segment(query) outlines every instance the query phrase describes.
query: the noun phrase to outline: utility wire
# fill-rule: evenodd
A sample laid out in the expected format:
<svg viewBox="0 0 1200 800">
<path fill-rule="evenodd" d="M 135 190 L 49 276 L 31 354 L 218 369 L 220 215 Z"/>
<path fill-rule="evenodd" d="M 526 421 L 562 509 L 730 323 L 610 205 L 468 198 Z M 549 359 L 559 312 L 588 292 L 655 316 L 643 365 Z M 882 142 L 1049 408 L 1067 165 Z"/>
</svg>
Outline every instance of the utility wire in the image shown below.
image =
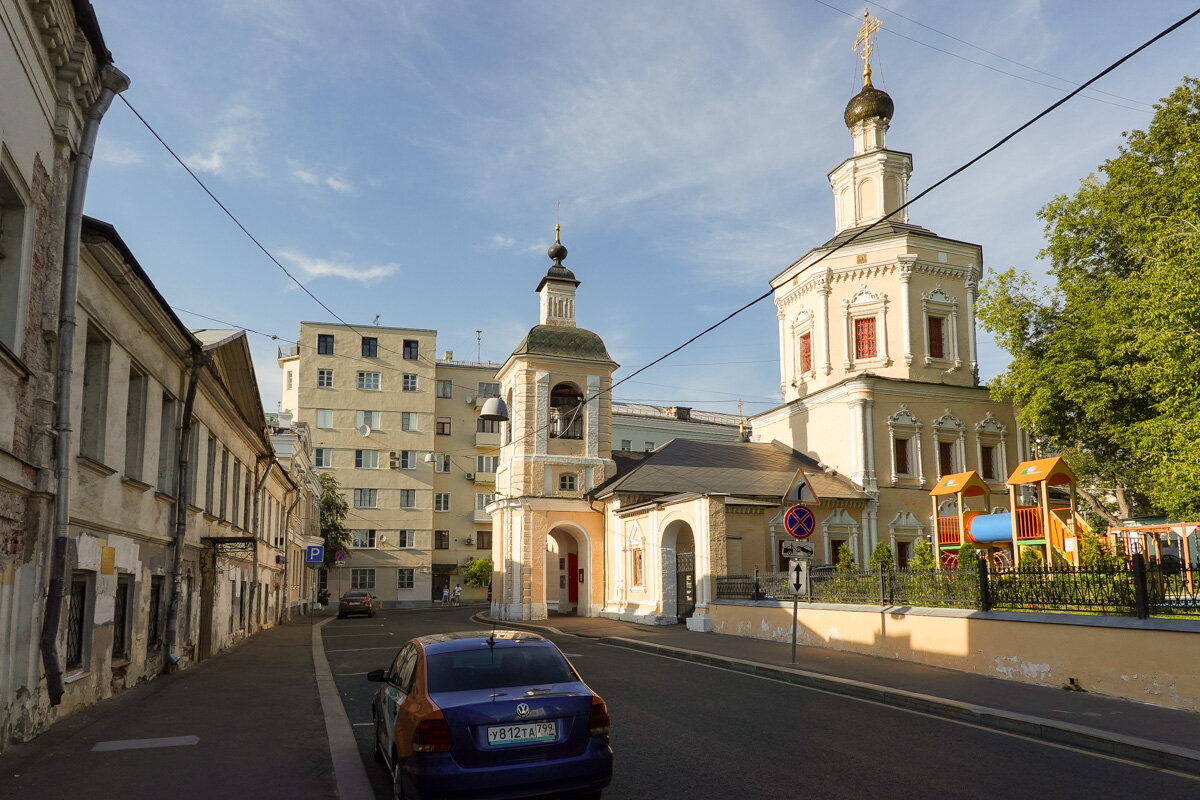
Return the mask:
<svg viewBox="0 0 1200 800">
<path fill-rule="evenodd" d="M 998 73 L 1057 91 L 1061 91 L 1061 87 L 1053 85 L 995 67 L 984 62 L 978 61 L 927 43 L 894 30 L 890 28 L 884 27 L 883 29 L 890 34 L 951 57 L 957 59 L 985 68 Z M 1117 103 L 1088 95 L 1087 99 L 1107 104 L 1127 110 L 1149 113 L 1149 109 L 1145 108 L 1136 108 L 1125 105 L 1121 103 Z M 856 19 L 860 18 L 856 15 L 836 7 L 823 0 L 812 0 L 819 4 L 844 15 Z M 1080 84 L 1070 80 L 1058 77 L 1040 70 L 1034 70 L 1068 84 L 1075 86 L 1080 86 Z M 996 56 L 1027 69 L 1034 69 L 1002 56 Z M 1134 100 L 1129 101 L 1146 106 L 1150 105 L 1142 101 Z M 992 55 L 997 55 L 981 48 L 977 48 Z M 1120 97 L 1106 92 L 1105 94 L 1115 97 Z M 967 46 L 976 47 L 967 42 L 962 42 L 969 45 Z M 940 34 L 953 38 L 957 38 L 944 34 Z M 939 30 L 934 32 L 941 33 Z M 902 16 L 897 13 L 896 16 Z M 923 25 L 920 27 L 929 27 Z"/>
<path fill-rule="evenodd" d="M 901 212 L 939 187 L 968 169 L 1099 80 L 1115 70 L 1131 58 L 1171 33 L 1200 14 L 1199 7 L 1114 62 L 1018 127 L 979 154 L 928 187 L 900 206 L 828 250 L 805 268 L 811 268 L 859 239 L 868 232 Z M 218 199 L 133 107 L 123 95 L 119 95 L 122 100 L 173 157 L 265 255 L 322 307 L 351 330 L 355 330 L 295 278 L 245 227 Z M 667 352 L 603 389 L 584 399 L 580 406 L 597 399 L 605 392 L 611 394 L 615 388 L 663 361 L 773 294 L 774 287 L 739 307 Z M 510 445 L 535 435 L 550 426 L 549 422 L 511 441 Z M 823 0 L 815 0 L 825 5 Z"/>
</svg>

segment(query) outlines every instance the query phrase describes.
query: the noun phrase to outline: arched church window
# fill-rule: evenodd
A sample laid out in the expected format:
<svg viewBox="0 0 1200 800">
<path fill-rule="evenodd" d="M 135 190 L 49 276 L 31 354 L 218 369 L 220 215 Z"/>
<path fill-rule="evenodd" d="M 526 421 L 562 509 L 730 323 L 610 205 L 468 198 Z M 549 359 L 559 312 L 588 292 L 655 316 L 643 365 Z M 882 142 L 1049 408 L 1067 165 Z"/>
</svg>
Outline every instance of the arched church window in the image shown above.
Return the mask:
<svg viewBox="0 0 1200 800">
<path fill-rule="evenodd" d="M 551 392 L 549 412 L 549 434 L 551 438 L 568 439 L 583 439 L 584 418 L 583 395 L 577 387 L 568 383 L 560 383 L 553 387 Z"/>
</svg>

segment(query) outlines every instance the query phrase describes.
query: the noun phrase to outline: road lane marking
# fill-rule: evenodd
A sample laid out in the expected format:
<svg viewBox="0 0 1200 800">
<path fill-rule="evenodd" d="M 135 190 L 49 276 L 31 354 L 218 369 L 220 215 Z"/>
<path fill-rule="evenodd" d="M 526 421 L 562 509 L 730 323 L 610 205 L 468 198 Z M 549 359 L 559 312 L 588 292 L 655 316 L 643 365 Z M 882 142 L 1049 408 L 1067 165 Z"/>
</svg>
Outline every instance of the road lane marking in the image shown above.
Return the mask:
<svg viewBox="0 0 1200 800">
<path fill-rule="evenodd" d="M 194 735 L 143 739 L 115 740 L 99 742 L 92 748 L 92 752 L 101 751 L 110 751 L 196 745 L 199 741 L 199 737 Z"/>
<path fill-rule="evenodd" d="M 365 722 L 363 723 L 355 723 L 354 722 L 353 727 L 357 727 L 370 726 L 374 724 L 373 722 Z"/>
<path fill-rule="evenodd" d="M 360 648 L 341 648 L 333 649 L 325 648 L 325 653 L 350 652 L 354 652 L 380 650 L 389 650 L 394 651 L 398 648 L 394 645 L 389 646 L 374 647 Z"/>
<path fill-rule="evenodd" d="M 335 673 L 333 677 L 346 677 L 366 675 L 370 672 L 356 672 L 354 673 Z"/>
<path fill-rule="evenodd" d="M 1134 767 L 1200 782 L 1200 775 L 1176 770 L 1097 751 L 1014 732 L 937 714 L 813 686 L 795 683 L 771 676 L 746 672 L 715 664 L 696 661 L 675 655 L 640 650 L 606 642 L 597 642 L 598 646 L 619 649 L 705 668 L 727 672 L 749 678 L 772 682 L 804 691 L 814 692 L 841 699 L 923 717 L 949 724 L 972 728 L 980 731 L 1027 741 L 1034 744 L 1060 749 Z"/>
<path fill-rule="evenodd" d="M 327 634 L 323 637 L 326 639 L 331 638 L 346 638 L 378 636 L 394 636 L 394 632 L 385 632 L 383 633 L 373 633 L 351 634 Z"/>
</svg>

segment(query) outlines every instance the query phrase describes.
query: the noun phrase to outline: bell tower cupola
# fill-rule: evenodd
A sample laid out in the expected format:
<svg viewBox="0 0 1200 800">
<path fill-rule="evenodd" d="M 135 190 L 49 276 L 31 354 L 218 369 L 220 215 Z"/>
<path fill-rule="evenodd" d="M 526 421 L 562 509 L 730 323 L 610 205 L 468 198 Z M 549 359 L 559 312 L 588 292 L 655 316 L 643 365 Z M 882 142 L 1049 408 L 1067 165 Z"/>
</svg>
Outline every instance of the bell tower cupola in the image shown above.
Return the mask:
<svg viewBox="0 0 1200 800">
<path fill-rule="evenodd" d="M 828 175 L 835 198 L 835 226 L 838 233 L 872 223 L 901 207 L 907 200 L 908 181 L 912 168 L 911 154 L 887 150 L 886 135 L 895 109 L 893 100 L 887 93 L 873 86 L 870 56 L 875 48 L 871 38 L 879 29 L 881 22 L 867 12 L 853 49 L 859 51 L 864 63 L 862 90 L 849 100 L 843 118 L 852 138 L 853 154 Z M 890 218 L 898 222 L 907 223 L 907 211 Z"/>
<path fill-rule="evenodd" d="M 541 325 L 560 327 L 575 327 L 575 302 L 576 288 L 580 283 L 571 270 L 564 266 L 562 262 L 567 256 L 567 249 L 561 242 L 560 234 L 561 229 L 557 223 L 555 227 L 556 239 L 546 253 L 553 262 L 537 288 L 540 298 L 540 312 L 539 321 Z"/>
</svg>

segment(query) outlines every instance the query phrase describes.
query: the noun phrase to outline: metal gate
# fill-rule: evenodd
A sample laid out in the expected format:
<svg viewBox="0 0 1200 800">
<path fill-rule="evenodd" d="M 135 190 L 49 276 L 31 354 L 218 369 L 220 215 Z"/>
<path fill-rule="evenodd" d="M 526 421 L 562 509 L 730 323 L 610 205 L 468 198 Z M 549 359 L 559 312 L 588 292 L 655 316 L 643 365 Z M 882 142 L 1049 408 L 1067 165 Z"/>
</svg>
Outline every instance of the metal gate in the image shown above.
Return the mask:
<svg viewBox="0 0 1200 800">
<path fill-rule="evenodd" d="M 695 553 L 690 551 L 676 553 L 676 577 L 677 619 L 681 622 L 691 616 L 695 608 Z"/>
</svg>

